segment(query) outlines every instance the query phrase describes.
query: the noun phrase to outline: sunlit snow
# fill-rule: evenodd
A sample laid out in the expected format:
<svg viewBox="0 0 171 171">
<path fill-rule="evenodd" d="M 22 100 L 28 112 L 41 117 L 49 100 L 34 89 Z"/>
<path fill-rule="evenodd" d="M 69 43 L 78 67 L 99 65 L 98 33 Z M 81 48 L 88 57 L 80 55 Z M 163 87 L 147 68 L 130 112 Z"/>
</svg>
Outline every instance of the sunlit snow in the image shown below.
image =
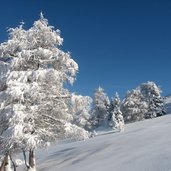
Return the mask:
<svg viewBox="0 0 171 171">
<path fill-rule="evenodd" d="M 130 171 L 171 171 L 171 161 L 170 163 L 171 155 L 171 140 L 170 136 L 171 128 L 171 115 L 167 115 L 162 117 L 150 120 L 151 119 L 131 124 L 127 124 L 125 127 L 125 132 L 119 133 L 111 133 L 103 135 L 84 141 L 70 143 L 66 144 L 66 143 L 56 145 L 44 150 L 40 150 L 37 152 L 38 170 L 41 171 L 58 171 L 56 170 L 65 171 Z"/>
</svg>

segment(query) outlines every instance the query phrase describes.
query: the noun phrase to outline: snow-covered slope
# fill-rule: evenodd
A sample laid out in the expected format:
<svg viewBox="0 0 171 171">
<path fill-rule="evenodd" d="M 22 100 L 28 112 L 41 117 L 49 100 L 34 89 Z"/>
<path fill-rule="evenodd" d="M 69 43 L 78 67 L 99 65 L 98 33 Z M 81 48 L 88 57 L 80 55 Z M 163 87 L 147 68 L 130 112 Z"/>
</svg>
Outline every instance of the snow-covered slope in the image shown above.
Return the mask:
<svg viewBox="0 0 171 171">
<path fill-rule="evenodd" d="M 165 115 L 165 116 L 158 118 L 135 123 L 126 125 L 125 132 L 121 133 L 116 133 L 103 135 L 84 141 L 76 142 L 65 144 L 60 144 L 56 146 L 50 147 L 49 149 L 37 151 L 38 155 L 37 159 L 38 163 L 38 171 L 101 171 L 171 171 L 171 139 L 170 135 L 171 131 L 171 115 Z"/>
</svg>

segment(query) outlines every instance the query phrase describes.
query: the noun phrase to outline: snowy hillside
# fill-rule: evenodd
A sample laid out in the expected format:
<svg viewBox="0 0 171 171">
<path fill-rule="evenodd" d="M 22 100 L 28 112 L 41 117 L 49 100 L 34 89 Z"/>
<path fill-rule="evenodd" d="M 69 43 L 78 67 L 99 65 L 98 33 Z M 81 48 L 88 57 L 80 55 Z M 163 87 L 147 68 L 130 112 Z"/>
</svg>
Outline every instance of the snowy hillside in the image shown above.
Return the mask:
<svg viewBox="0 0 171 171">
<path fill-rule="evenodd" d="M 165 102 L 165 107 L 166 113 L 171 113 L 171 95 L 170 95 L 166 97 Z"/>
<path fill-rule="evenodd" d="M 103 135 L 84 141 L 58 145 L 45 150 L 37 151 L 38 155 L 37 159 L 38 163 L 38 171 L 58 171 L 56 170 L 65 171 L 171 171 L 171 139 L 170 135 L 171 129 L 171 115 L 167 115 L 162 117 L 126 125 L 125 132 L 121 133 L 116 133 Z"/>
</svg>

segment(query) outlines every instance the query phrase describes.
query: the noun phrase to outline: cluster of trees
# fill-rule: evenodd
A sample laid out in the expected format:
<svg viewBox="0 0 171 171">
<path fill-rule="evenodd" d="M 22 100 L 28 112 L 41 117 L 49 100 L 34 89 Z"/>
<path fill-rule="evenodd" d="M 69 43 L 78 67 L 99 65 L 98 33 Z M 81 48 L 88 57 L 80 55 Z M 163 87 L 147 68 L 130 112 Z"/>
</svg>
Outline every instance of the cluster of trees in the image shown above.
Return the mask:
<svg viewBox="0 0 171 171">
<path fill-rule="evenodd" d="M 92 109 L 90 112 L 90 118 L 89 122 L 91 123 L 91 128 L 95 129 L 99 127 L 109 127 L 119 129 L 121 132 L 124 128 L 124 122 L 126 123 L 139 121 L 145 119 L 153 118 L 164 115 L 165 114 L 164 105 L 164 97 L 161 96 L 161 90 L 159 86 L 158 86 L 153 82 L 150 81 L 146 83 L 143 83 L 135 89 L 128 91 L 124 99 L 121 101 L 119 97 L 118 92 L 110 101 L 109 98 L 105 92 L 101 87 L 95 90 L 92 107 Z"/>
<path fill-rule="evenodd" d="M 115 97 L 110 101 L 107 95 L 101 87 L 95 90 L 95 92 L 93 102 L 92 117 L 90 122 L 91 122 L 94 129 L 95 129 L 98 127 L 110 127 L 114 129 L 118 129 L 121 131 L 123 131 L 124 127 L 124 121 L 121 110 L 120 111 L 121 102 L 118 93 L 116 93 Z"/>
<path fill-rule="evenodd" d="M 123 131 L 124 129 L 124 121 L 122 113 L 120 109 L 121 105 L 121 102 L 118 93 L 116 93 L 115 97 L 111 99 L 111 102 L 109 99 L 107 95 L 101 87 L 95 90 L 95 91 L 93 100 L 92 98 L 88 96 L 84 96 L 73 94 L 72 93 L 70 106 L 73 116 L 73 124 L 75 124 L 80 127 L 90 132 L 92 132 L 97 129 L 100 128 L 107 128 L 118 129 L 119 131 Z"/>
<path fill-rule="evenodd" d="M 161 95 L 161 92 L 160 87 L 159 87 L 153 82 L 146 82 L 148 83 L 143 83 L 135 89 L 131 91 L 128 91 L 121 105 L 121 110 L 123 113 L 124 118 L 125 122 L 132 122 L 139 121 L 145 119 L 153 118 L 159 116 L 161 116 L 165 114 L 164 107 L 164 99 Z"/>
<path fill-rule="evenodd" d="M 69 91 L 65 85 L 74 83 L 76 75 L 78 71 L 78 65 L 71 57 L 70 53 L 66 53 L 59 48 L 63 44 L 63 40 L 60 35 L 60 31 L 49 25 L 47 20 L 41 15 L 40 19 L 34 22 L 33 26 L 27 30 L 23 28 L 23 23 L 16 28 L 9 29 L 9 39 L 5 42 L 0 44 L 0 122 L 0 153 L 4 158 L 0 168 L 0 171 L 7 171 L 11 170 L 10 159 L 13 163 L 13 169 L 16 170 L 15 164 L 12 160 L 12 155 L 19 152 L 23 152 L 26 167 L 28 171 L 36 171 L 35 152 L 36 147 L 43 147 L 52 142 L 65 138 L 83 139 L 91 137 L 90 133 L 100 127 L 105 127 L 124 131 L 124 122 L 130 122 L 137 121 L 148 118 L 152 118 L 163 114 L 163 101 L 159 87 L 154 82 L 149 82 L 142 84 L 134 90 L 128 92 L 123 101 L 120 100 L 118 93 L 110 100 L 104 90 L 100 87 L 96 89 L 93 97 L 78 95 Z M 28 162 L 26 155 L 28 151 Z"/>
<path fill-rule="evenodd" d="M 101 87 L 100 87 L 95 91 L 93 104 L 92 115 L 93 117 L 91 118 L 93 123 L 96 127 L 101 126 L 111 126 L 120 129 L 124 123 L 134 122 L 139 121 L 145 119 L 153 118 L 164 115 L 165 114 L 164 105 L 164 97 L 161 96 L 161 91 L 160 87 L 155 84 L 154 82 L 148 81 L 147 83 L 143 83 L 135 89 L 128 91 L 124 99 L 121 102 L 118 93 L 116 93 L 115 97 L 112 99 L 110 101 L 107 95 Z"/>
</svg>

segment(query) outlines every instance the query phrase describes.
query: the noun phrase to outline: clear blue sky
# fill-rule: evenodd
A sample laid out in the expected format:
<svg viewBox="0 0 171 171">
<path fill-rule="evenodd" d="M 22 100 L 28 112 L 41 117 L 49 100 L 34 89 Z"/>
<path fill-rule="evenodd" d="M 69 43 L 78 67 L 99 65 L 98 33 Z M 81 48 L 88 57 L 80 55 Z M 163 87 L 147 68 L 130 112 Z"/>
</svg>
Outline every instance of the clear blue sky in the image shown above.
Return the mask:
<svg viewBox="0 0 171 171">
<path fill-rule="evenodd" d="M 64 39 L 63 49 L 70 51 L 74 59 L 79 65 L 79 72 L 77 76 L 77 80 L 73 86 L 72 90 L 84 95 L 92 95 L 94 91 L 100 84 L 111 97 L 117 90 L 123 97 L 127 90 L 130 90 L 136 87 L 141 83 L 148 81 L 154 81 L 159 85 L 160 85 L 164 95 L 171 93 L 171 1 L 157 1 L 143 0 L 141 1 L 107 0 L 36 0 L 0 0 L 0 43 L 7 39 L 6 28 L 9 27 L 14 27 L 18 25 L 20 21 L 26 22 L 26 28 L 30 27 L 35 20 L 37 20 L 41 11 L 44 13 L 44 17 L 48 19 L 50 24 L 61 30 L 61 34 Z"/>
</svg>

